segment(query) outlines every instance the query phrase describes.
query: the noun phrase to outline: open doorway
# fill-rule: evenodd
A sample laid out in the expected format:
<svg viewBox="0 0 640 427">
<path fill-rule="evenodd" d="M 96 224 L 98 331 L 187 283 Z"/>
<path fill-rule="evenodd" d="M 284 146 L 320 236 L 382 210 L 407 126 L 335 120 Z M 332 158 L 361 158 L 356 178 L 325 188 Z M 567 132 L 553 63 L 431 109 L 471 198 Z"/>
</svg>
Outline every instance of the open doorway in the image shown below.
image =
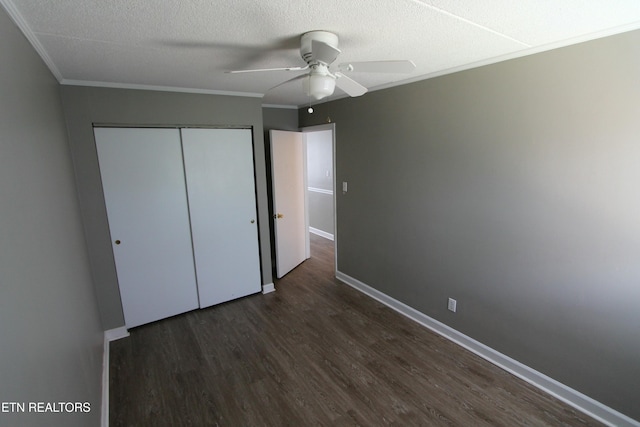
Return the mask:
<svg viewBox="0 0 640 427">
<path fill-rule="evenodd" d="M 272 215 L 273 223 L 274 271 L 276 278 L 281 278 L 306 259 L 312 257 L 310 241 L 312 235 L 329 241 L 333 251 L 333 266 L 335 271 L 335 181 L 334 177 L 335 163 L 335 129 L 333 124 L 304 128 L 299 132 L 270 130 L 270 143 L 272 186 L 271 196 L 273 209 Z"/>
<path fill-rule="evenodd" d="M 319 236 L 333 242 L 333 248 L 335 253 L 336 208 L 335 191 L 335 124 L 330 124 L 302 128 L 304 142 L 306 149 L 307 208 L 308 222 L 308 232 L 312 235 Z M 314 256 L 313 248 L 318 246 L 311 245 L 311 256 Z"/>
</svg>

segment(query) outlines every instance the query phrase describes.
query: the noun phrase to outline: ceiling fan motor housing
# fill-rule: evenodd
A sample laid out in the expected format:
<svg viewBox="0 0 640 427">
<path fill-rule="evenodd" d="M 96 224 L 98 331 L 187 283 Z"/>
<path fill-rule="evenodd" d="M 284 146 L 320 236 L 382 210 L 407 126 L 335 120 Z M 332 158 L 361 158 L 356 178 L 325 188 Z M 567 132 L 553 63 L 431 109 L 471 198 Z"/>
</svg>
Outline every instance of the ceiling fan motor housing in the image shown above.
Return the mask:
<svg viewBox="0 0 640 427">
<path fill-rule="evenodd" d="M 301 37 L 301 43 L 300 52 L 303 59 L 309 65 L 317 60 L 313 57 L 312 48 L 312 41 L 315 40 L 322 42 L 337 49 L 340 40 L 336 34 L 326 31 L 311 31 L 303 34 Z"/>
</svg>

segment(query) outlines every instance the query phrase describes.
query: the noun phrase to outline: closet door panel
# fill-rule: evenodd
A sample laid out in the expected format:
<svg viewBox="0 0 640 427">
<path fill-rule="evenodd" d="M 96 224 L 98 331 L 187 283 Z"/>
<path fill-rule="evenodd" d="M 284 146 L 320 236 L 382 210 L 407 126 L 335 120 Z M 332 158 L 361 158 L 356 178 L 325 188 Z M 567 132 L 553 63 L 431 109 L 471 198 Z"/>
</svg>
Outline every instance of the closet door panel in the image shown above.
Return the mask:
<svg viewBox="0 0 640 427">
<path fill-rule="evenodd" d="M 183 149 L 199 297 L 202 308 L 261 291 L 261 286 L 252 141 L 251 131 L 247 129 L 182 129 Z"/>
<path fill-rule="evenodd" d="M 170 129 L 95 128 L 95 135 L 113 250 L 126 325 L 130 328 L 198 308 L 197 294 L 179 130 Z"/>
</svg>

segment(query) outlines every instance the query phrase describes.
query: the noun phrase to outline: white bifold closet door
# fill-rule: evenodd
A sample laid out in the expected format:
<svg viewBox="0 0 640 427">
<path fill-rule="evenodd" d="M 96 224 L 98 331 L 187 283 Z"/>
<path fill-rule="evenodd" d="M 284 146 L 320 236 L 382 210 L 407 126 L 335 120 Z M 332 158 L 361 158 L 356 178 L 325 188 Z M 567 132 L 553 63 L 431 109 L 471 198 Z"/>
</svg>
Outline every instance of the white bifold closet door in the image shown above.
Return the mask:
<svg viewBox="0 0 640 427">
<path fill-rule="evenodd" d="M 251 129 L 182 129 L 182 140 L 197 280 L 201 308 L 220 303 L 260 291 L 261 285 L 252 140 Z"/>
<path fill-rule="evenodd" d="M 195 309 L 212 305 L 261 291 L 261 286 L 252 141 L 251 131 L 247 129 L 214 129 L 94 128 L 114 256 L 126 325 L 130 328 Z"/>
<path fill-rule="evenodd" d="M 172 129 L 96 128 L 94 130 L 113 249 L 126 326 L 130 328 L 198 308 L 198 300 L 193 261 L 193 256 L 179 130 Z"/>
</svg>

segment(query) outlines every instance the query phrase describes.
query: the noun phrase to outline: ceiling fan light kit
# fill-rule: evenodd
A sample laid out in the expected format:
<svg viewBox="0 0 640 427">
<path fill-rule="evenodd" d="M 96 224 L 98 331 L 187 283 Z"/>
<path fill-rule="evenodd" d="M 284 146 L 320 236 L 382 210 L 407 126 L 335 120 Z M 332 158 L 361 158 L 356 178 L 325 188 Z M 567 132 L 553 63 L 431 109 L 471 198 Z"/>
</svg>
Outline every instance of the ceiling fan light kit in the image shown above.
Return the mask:
<svg viewBox="0 0 640 427">
<path fill-rule="evenodd" d="M 329 67 L 337 58 L 341 51 L 338 47 L 339 39 L 336 34 L 326 31 L 311 31 L 301 35 L 300 46 L 300 55 L 307 65 L 303 67 L 298 66 L 278 68 L 229 71 L 234 74 L 256 72 L 285 71 L 309 71 L 305 74 L 297 76 L 279 84 L 270 90 L 296 80 L 302 80 L 304 93 L 315 100 L 320 100 L 333 94 L 336 86 L 352 97 L 360 96 L 367 92 L 367 88 L 342 73 L 354 71 L 386 73 L 409 73 L 415 68 L 415 64 L 408 60 L 355 62 L 339 64 L 338 71 L 332 73 Z"/>
<path fill-rule="evenodd" d="M 303 79 L 303 89 L 307 95 L 316 100 L 322 99 L 333 94 L 336 84 L 336 79 L 328 75 L 316 74 L 310 74 L 308 77 Z"/>
</svg>

